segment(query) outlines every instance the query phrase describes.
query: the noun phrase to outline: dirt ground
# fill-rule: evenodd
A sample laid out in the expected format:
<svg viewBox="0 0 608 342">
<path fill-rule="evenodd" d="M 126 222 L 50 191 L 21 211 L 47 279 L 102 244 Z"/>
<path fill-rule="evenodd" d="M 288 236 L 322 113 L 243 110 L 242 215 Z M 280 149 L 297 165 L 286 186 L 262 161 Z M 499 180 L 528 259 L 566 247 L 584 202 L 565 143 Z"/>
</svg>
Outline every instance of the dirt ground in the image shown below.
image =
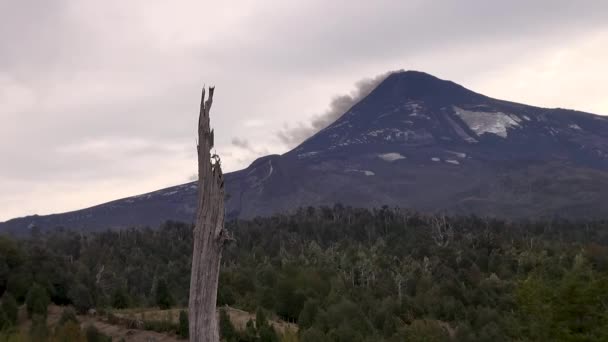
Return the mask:
<svg viewBox="0 0 608 342">
<path fill-rule="evenodd" d="M 142 342 L 166 342 L 187 341 L 179 338 L 177 336 L 164 334 L 151 331 L 134 329 L 128 329 L 124 327 L 116 325 L 112 325 L 88 316 L 84 317 L 78 316 L 82 327 L 85 327 L 89 325 L 93 325 L 102 333 L 111 337 L 113 341 L 119 341 L 124 337 L 125 341 Z"/>
<path fill-rule="evenodd" d="M 111 337 L 113 341 L 120 341 L 123 337 L 125 341 L 142 342 L 168 342 L 187 341 L 179 338 L 174 334 L 167 334 L 144 330 L 127 328 L 123 326 L 110 324 L 104 320 L 102 316 L 80 315 L 77 317 L 83 329 L 90 325 L 94 326 L 102 333 Z M 119 317 L 130 318 L 134 318 L 142 320 L 163 320 L 168 319 L 174 322 L 178 321 L 179 313 L 182 309 L 161 310 L 154 308 L 146 309 L 133 309 L 116 311 L 115 315 Z M 232 322 L 237 330 L 243 330 L 250 319 L 255 320 L 255 315 L 245 311 L 229 307 L 225 307 L 229 315 Z M 48 306 L 47 324 L 52 331 L 60 318 L 64 308 L 56 305 Z M 288 332 L 297 333 L 297 325 L 279 320 L 270 320 L 270 324 L 281 334 Z M 19 313 L 19 329 L 24 332 L 29 331 L 31 322 L 27 317 L 25 306 L 21 306 Z"/>
<path fill-rule="evenodd" d="M 128 318 L 133 318 L 141 320 L 169 320 L 177 324 L 179 317 L 179 312 L 184 309 L 180 309 L 160 310 L 155 308 L 142 308 L 138 309 L 130 309 L 115 311 L 114 314 L 119 317 Z M 231 321 L 237 330 L 244 330 L 248 321 L 251 320 L 255 321 L 255 314 L 234 308 L 226 306 L 224 308 L 227 312 Z M 269 319 L 269 323 L 274 327 L 276 331 L 282 334 L 288 331 L 293 332 L 297 332 L 298 328 L 296 324 L 290 323 L 276 319 Z"/>
</svg>

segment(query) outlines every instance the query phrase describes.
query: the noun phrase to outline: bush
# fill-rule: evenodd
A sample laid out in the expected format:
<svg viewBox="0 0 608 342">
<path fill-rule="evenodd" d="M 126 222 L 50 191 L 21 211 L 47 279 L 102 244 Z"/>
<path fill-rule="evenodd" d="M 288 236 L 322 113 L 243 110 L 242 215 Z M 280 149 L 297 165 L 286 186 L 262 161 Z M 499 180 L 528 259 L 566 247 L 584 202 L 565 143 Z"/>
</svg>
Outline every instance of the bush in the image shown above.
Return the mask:
<svg viewBox="0 0 608 342">
<path fill-rule="evenodd" d="M 2 308 L 0 308 L 0 331 L 1 331 L 5 330 L 11 326 L 12 326 L 12 324 L 8 318 L 6 314 Z"/>
<path fill-rule="evenodd" d="M 28 292 L 31 287 L 33 282 L 31 273 L 22 270 L 18 270 L 10 273 L 7 282 L 7 289 L 15 296 L 17 300 L 21 302 L 25 300 Z"/>
<path fill-rule="evenodd" d="M 259 339 L 260 342 L 279 342 L 279 339 L 277 334 L 273 327 L 270 325 L 263 325 L 258 329 Z"/>
<path fill-rule="evenodd" d="M 54 335 L 51 341 L 56 342 L 84 342 L 86 341 L 85 337 L 82 332 L 78 323 L 73 321 L 69 321 L 62 325 L 57 327 Z"/>
<path fill-rule="evenodd" d="M 112 307 L 119 309 L 123 309 L 128 307 L 129 305 L 129 299 L 124 289 L 121 288 L 116 290 L 113 294 L 112 299 Z"/>
<path fill-rule="evenodd" d="M 18 316 L 18 307 L 17 303 L 15 299 L 9 292 L 5 292 L 2 298 L 2 303 L 1 307 L 8 319 L 12 325 L 16 325 Z"/>
<path fill-rule="evenodd" d="M 0 341 L 15 342 L 26 342 L 30 341 L 26 334 L 15 329 L 9 329 L 8 331 L 0 332 Z"/>
<path fill-rule="evenodd" d="M 298 324 L 301 329 L 306 329 L 312 327 L 315 318 L 319 310 L 319 301 L 312 299 L 308 299 L 305 303 L 303 308 L 299 315 L 298 320 Z"/>
<path fill-rule="evenodd" d="M 59 326 L 63 325 L 69 322 L 79 323 L 77 317 L 76 318 L 76 313 L 74 309 L 69 307 L 64 309 L 58 323 Z"/>
<path fill-rule="evenodd" d="M 86 327 L 85 333 L 87 342 L 111 342 L 112 338 L 101 333 L 99 331 L 95 326 L 91 325 L 90 325 Z"/>
<path fill-rule="evenodd" d="M 428 342 L 437 341 L 450 341 L 449 335 L 445 329 L 439 325 L 436 321 L 424 320 L 414 320 L 409 326 L 405 328 L 405 339 L 409 341 L 430 341 Z"/>
<path fill-rule="evenodd" d="M 256 319 L 255 324 L 256 328 L 258 331 L 262 328 L 269 325 L 268 324 L 268 323 L 265 312 L 260 308 L 258 308 L 256 312 Z"/>
<path fill-rule="evenodd" d="M 109 324 L 115 325 L 119 325 L 120 323 L 120 318 L 115 315 L 111 312 L 109 312 L 106 317 Z"/>
<path fill-rule="evenodd" d="M 305 330 L 301 333 L 300 342 L 323 342 L 327 341 L 327 338 L 323 332 L 313 327 L 309 329 Z"/>
<path fill-rule="evenodd" d="M 32 321 L 29 333 L 30 337 L 32 341 L 46 341 L 48 336 L 48 329 L 46 323 L 46 315 L 32 314 Z"/>
<path fill-rule="evenodd" d="M 162 309 L 169 309 L 173 304 L 173 299 L 168 289 L 166 281 L 163 279 L 159 279 L 157 283 L 156 290 L 156 304 Z"/>
<path fill-rule="evenodd" d="M 187 338 L 189 335 L 189 324 L 188 315 L 186 311 L 185 310 L 181 310 L 179 314 L 179 316 L 178 335 L 183 338 Z"/>
<path fill-rule="evenodd" d="M 33 316 L 38 315 L 43 316 L 46 320 L 47 310 L 48 306 L 50 302 L 50 299 L 46 289 L 39 285 L 34 283 L 28 292 L 26 298 L 26 305 L 28 317 L 32 318 Z"/>
<path fill-rule="evenodd" d="M 68 295 L 69 298 L 72 302 L 75 308 L 79 313 L 83 314 L 93 307 L 94 304 L 89 289 L 85 286 L 79 283 L 73 287 L 69 290 Z"/>
<path fill-rule="evenodd" d="M 224 340 L 230 342 L 236 340 L 237 336 L 236 331 L 225 309 L 221 307 L 219 317 L 219 321 L 220 337 Z"/>
<path fill-rule="evenodd" d="M 143 322 L 144 326 L 144 330 L 156 331 L 157 332 L 177 332 L 178 330 L 178 325 L 168 320 L 144 320 Z"/>
</svg>

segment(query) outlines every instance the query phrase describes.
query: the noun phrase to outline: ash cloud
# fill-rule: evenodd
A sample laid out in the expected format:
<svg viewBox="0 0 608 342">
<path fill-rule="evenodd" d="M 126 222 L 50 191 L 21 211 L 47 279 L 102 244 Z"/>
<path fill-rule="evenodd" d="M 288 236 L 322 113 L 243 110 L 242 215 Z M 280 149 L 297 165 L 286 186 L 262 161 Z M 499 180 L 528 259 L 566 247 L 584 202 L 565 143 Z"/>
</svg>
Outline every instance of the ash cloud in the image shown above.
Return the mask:
<svg viewBox="0 0 608 342">
<path fill-rule="evenodd" d="M 248 139 L 236 137 L 231 138 L 231 145 L 235 147 L 237 150 L 234 156 L 238 163 L 245 163 L 250 162 L 251 158 L 255 158 L 263 156 L 270 154 L 269 149 L 262 147 L 256 148 L 250 143 Z"/>
<path fill-rule="evenodd" d="M 297 124 L 297 127 L 286 127 L 277 133 L 279 140 L 290 148 L 298 145 L 316 133 L 330 125 L 353 106 L 369 94 L 383 81 L 391 74 L 399 71 L 390 71 L 371 78 L 362 79 L 355 83 L 355 89 L 349 94 L 345 94 L 336 96 L 332 99 L 326 112 L 314 116 L 309 124 L 305 124 L 301 122 Z"/>
<path fill-rule="evenodd" d="M 237 137 L 233 137 L 231 141 L 231 144 L 236 147 L 243 149 L 250 150 L 251 148 L 248 140 L 246 139 L 242 139 Z"/>
</svg>

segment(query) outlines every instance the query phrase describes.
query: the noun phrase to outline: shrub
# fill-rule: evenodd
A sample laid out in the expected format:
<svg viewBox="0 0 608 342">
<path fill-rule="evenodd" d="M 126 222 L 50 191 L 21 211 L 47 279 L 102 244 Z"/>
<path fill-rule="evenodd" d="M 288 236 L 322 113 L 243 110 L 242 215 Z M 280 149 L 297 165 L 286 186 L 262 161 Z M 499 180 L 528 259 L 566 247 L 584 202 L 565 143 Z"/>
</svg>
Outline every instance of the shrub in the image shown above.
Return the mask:
<svg viewBox="0 0 608 342">
<path fill-rule="evenodd" d="M 46 315 L 32 314 L 32 321 L 29 333 L 30 337 L 32 341 L 46 341 L 48 334 L 48 329 L 46 323 Z"/>
<path fill-rule="evenodd" d="M 186 311 L 185 310 L 181 310 L 179 314 L 179 316 L 178 335 L 183 338 L 187 338 L 189 335 L 189 324 L 188 315 Z"/>
<path fill-rule="evenodd" d="M 228 341 L 234 341 L 237 337 L 235 329 L 225 309 L 221 307 L 219 317 L 219 322 L 220 336 L 223 340 Z"/>
<path fill-rule="evenodd" d="M 2 303 L 1 307 L 11 324 L 14 325 L 17 323 L 18 313 L 18 307 L 17 303 L 15 299 L 9 292 L 5 292 L 2 298 Z"/>
<path fill-rule="evenodd" d="M 121 288 L 116 290 L 113 294 L 112 299 L 112 307 L 119 309 L 123 309 L 128 307 L 129 305 L 129 299 L 124 289 Z"/>
<path fill-rule="evenodd" d="M 82 314 L 86 313 L 89 309 L 93 307 L 93 300 L 90 293 L 89 289 L 85 286 L 79 283 L 69 290 L 68 296 L 71 301 L 78 312 Z"/>
<path fill-rule="evenodd" d="M 173 304 L 173 299 L 169 291 L 166 281 L 163 279 L 159 279 L 156 286 L 156 304 L 162 309 L 169 309 Z"/>
<path fill-rule="evenodd" d="M 0 308 L 0 331 L 2 331 L 8 328 L 12 325 L 6 314 L 2 308 Z"/>
<path fill-rule="evenodd" d="M 86 341 L 85 337 L 82 332 L 78 323 L 73 321 L 67 321 L 64 325 L 58 326 L 51 340 L 53 342 L 84 342 Z"/>
<path fill-rule="evenodd" d="M 259 339 L 260 342 L 279 342 L 279 339 L 277 334 L 273 327 L 270 325 L 263 325 L 258 329 Z"/>
<path fill-rule="evenodd" d="M 50 302 L 50 299 L 47 292 L 45 288 L 35 283 L 34 283 L 28 292 L 26 299 L 26 305 L 28 317 L 33 318 L 34 315 L 40 315 L 46 317 L 47 313 L 47 309 Z"/>
<path fill-rule="evenodd" d="M 67 322 L 71 322 L 78 323 L 78 319 L 77 319 L 75 310 L 72 308 L 70 308 L 69 307 L 64 309 L 58 323 L 59 326 L 66 324 Z"/>
<path fill-rule="evenodd" d="M 112 338 L 101 333 L 99 331 L 95 326 L 91 325 L 90 325 L 86 327 L 85 333 L 87 342 L 111 342 Z"/>
<path fill-rule="evenodd" d="M 159 332 L 178 332 L 178 325 L 168 320 L 145 320 L 143 321 L 144 327 L 144 329 L 147 330 Z"/>
</svg>

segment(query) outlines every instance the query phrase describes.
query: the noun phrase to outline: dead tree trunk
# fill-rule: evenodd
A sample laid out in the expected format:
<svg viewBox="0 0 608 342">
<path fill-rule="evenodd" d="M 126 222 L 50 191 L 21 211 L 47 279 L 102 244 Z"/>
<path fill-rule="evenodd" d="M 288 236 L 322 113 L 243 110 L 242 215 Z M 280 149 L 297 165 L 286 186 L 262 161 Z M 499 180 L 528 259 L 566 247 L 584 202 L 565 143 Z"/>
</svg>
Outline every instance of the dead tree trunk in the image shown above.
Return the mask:
<svg viewBox="0 0 608 342">
<path fill-rule="evenodd" d="M 199 189 L 197 215 L 197 219 L 193 234 L 194 238 L 189 303 L 189 337 L 192 342 L 219 342 L 219 335 L 216 312 L 216 305 L 219 271 L 223 246 L 228 237 L 227 233 L 224 228 L 224 180 L 218 155 L 211 155 L 210 151 L 213 146 L 213 132 L 210 128 L 209 113 L 215 88 L 209 87 L 209 98 L 205 102 L 205 89 L 202 90 L 202 94 L 198 128 L 198 165 Z"/>
</svg>

